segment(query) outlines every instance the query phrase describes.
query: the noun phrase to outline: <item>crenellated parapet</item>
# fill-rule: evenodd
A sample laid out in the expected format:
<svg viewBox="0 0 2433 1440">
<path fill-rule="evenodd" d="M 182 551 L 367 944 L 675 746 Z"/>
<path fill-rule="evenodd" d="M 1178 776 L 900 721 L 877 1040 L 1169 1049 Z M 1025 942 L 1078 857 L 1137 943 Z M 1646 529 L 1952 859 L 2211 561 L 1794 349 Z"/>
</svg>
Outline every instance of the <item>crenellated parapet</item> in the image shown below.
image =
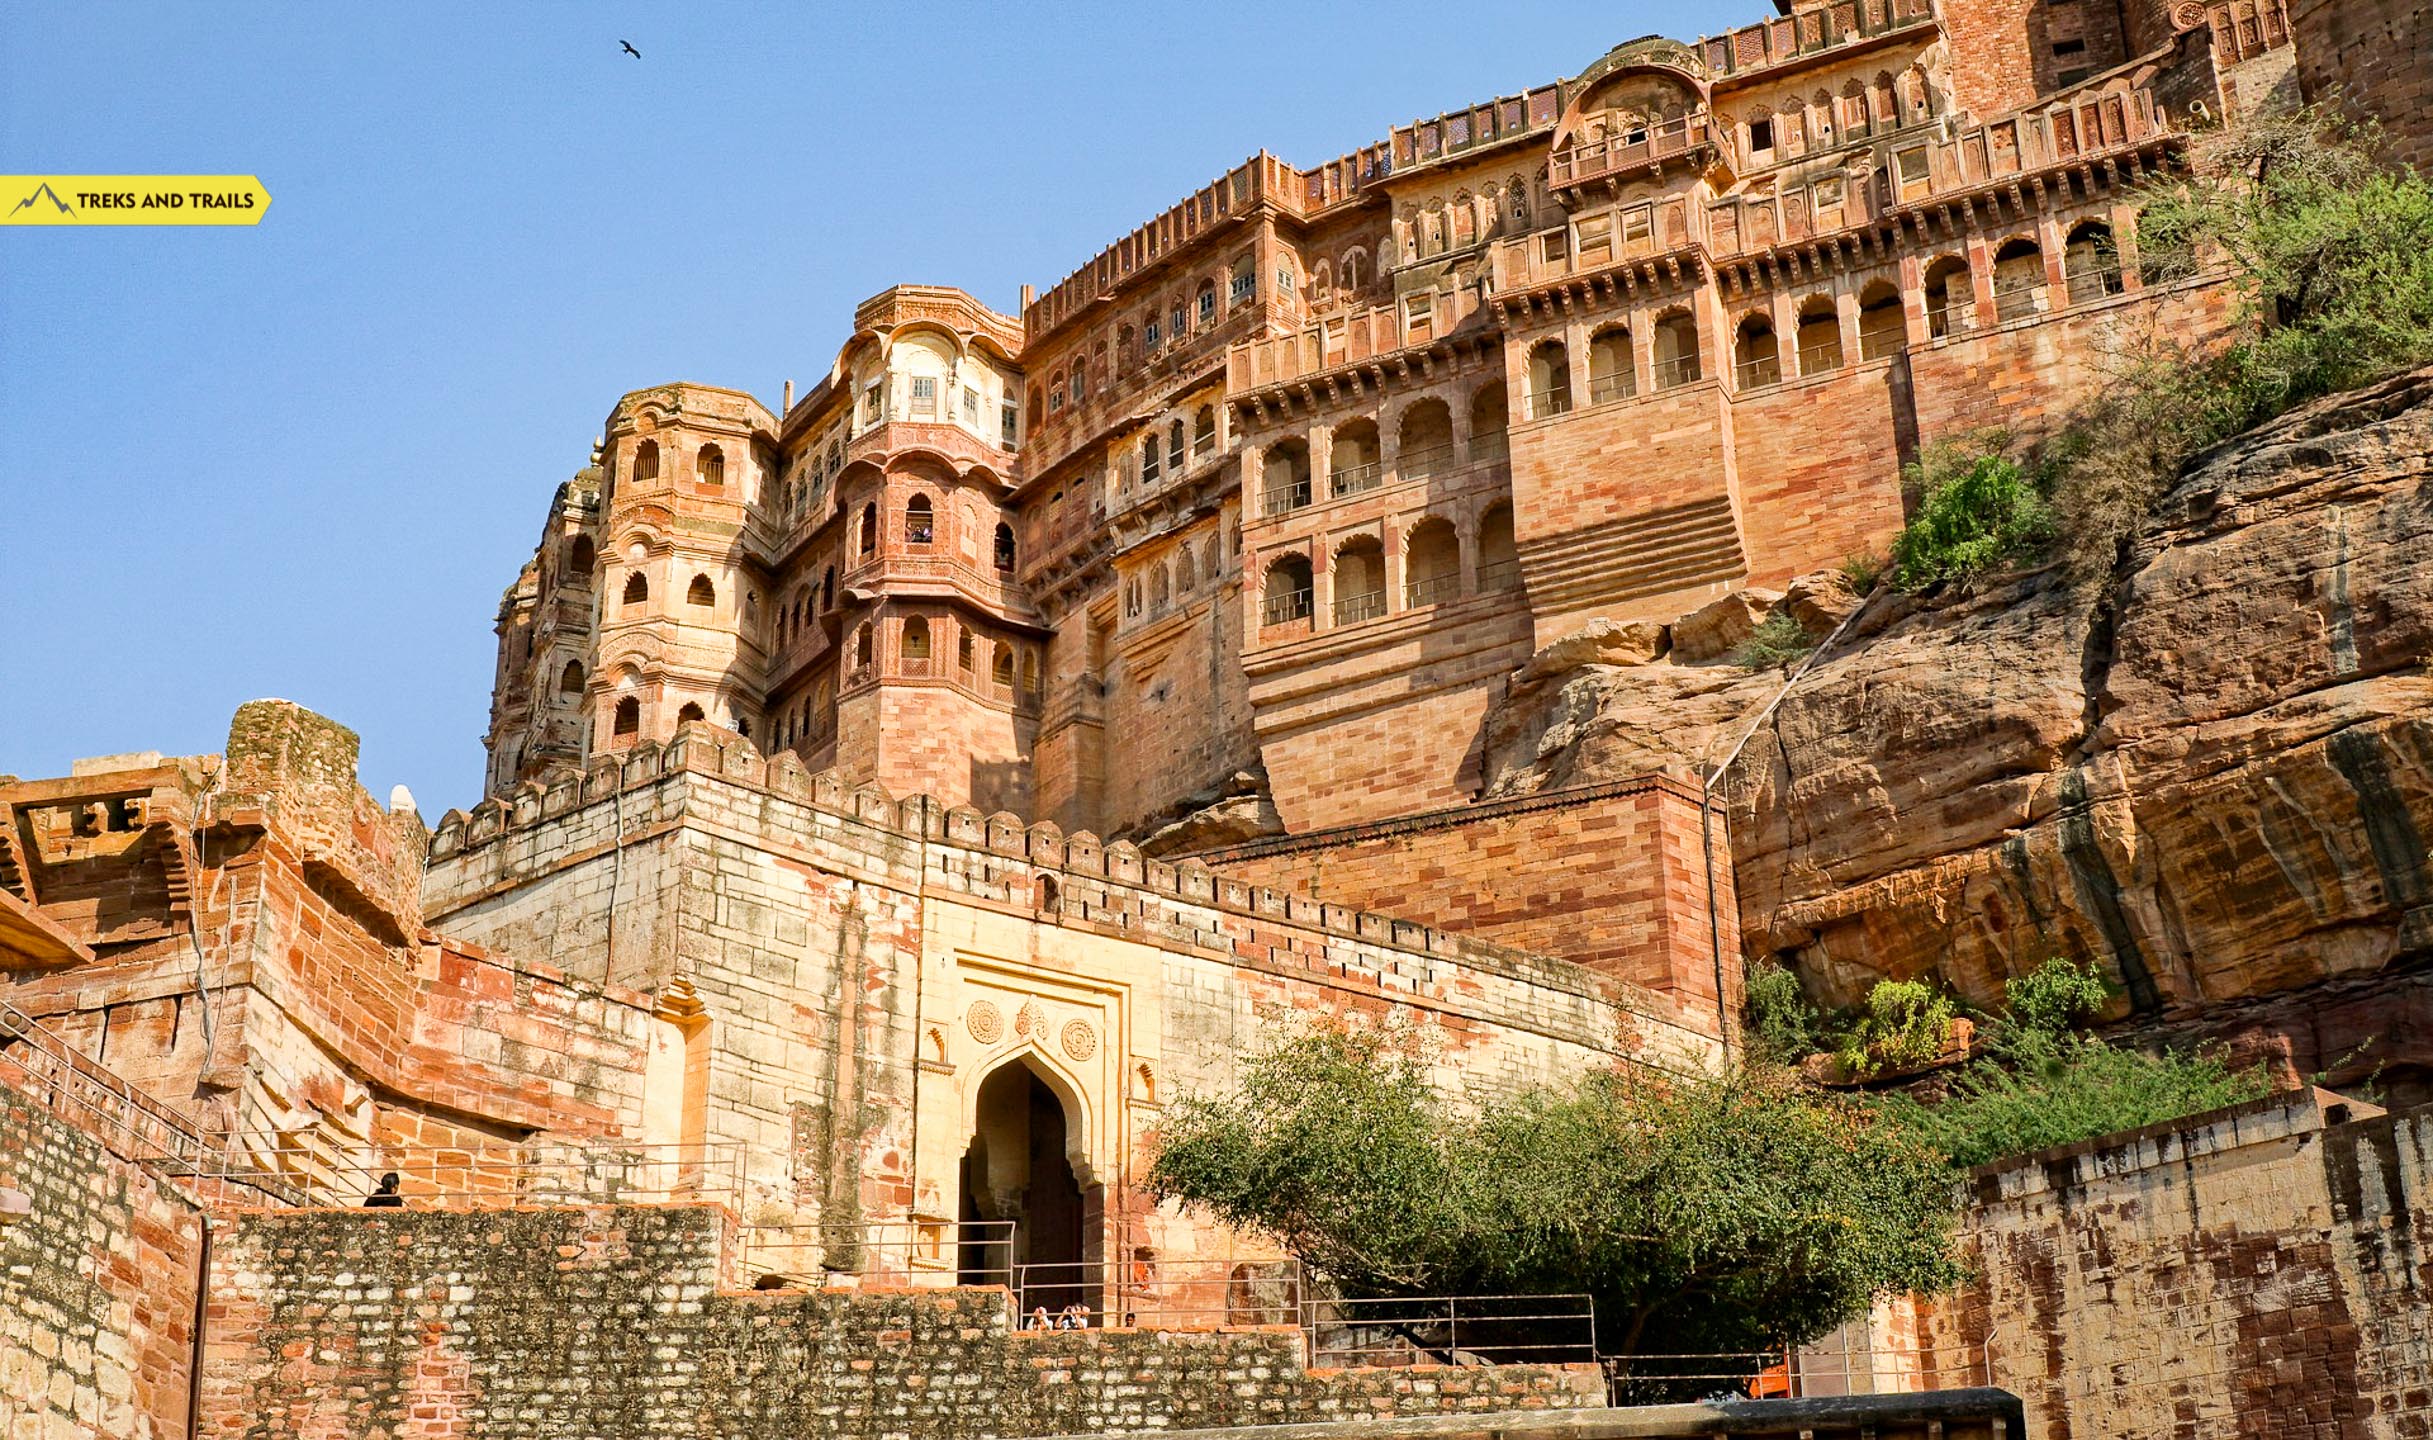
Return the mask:
<svg viewBox="0 0 2433 1440">
<path fill-rule="evenodd" d="M 546 832 L 604 805 L 615 807 L 619 834 L 631 840 L 677 820 L 721 831 L 750 827 L 753 842 L 887 874 L 891 881 L 991 907 L 1016 909 L 1040 922 L 1292 973 L 1316 972 L 1391 995 L 1452 991 L 1462 974 L 1485 975 L 1611 1007 L 1645 1021 L 1649 1035 L 1713 1027 L 1651 991 L 1557 960 L 1404 919 L 1235 878 L 1188 860 L 1176 864 L 1150 857 L 1128 842 L 941 801 L 927 794 L 893 795 L 877 784 L 851 784 L 835 771 L 810 772 L 788 751 L 771 758 L 734 733 L 691 723 L 664 747 L 647 741 L 552 784 L 527 784 L 510 796 L 444 815 L 430 837 L 431 905 L 436 915 L 528 882 L 555 859 L 524 862 L 489 853 L 530 838 L 529 854 L 555 854 Z M 1678 1039 L 1656 1042 L 1674 1060 L 1689 1060 L 1697 1045 Z M 741 795 L 700 789 L 703 780 Z"/>
</svg>

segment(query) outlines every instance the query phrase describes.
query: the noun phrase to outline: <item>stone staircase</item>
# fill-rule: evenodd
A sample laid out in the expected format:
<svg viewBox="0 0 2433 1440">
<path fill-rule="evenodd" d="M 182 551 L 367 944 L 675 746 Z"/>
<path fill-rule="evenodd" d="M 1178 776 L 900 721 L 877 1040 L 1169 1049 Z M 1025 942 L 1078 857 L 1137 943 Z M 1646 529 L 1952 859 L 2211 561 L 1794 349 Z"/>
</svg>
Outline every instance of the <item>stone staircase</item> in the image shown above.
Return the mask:
<svg viewBox="0 0 2433 1440">
<path fill-rule="evenodd" d="M 1542 612 L 1576 610 L 1740 580 L 1748 571 L 1729 497 L 1716 496 L 1682 505 L 1653 510 L 1524 545 L 1520 559 L 1533 609 Z"/>
</svg>

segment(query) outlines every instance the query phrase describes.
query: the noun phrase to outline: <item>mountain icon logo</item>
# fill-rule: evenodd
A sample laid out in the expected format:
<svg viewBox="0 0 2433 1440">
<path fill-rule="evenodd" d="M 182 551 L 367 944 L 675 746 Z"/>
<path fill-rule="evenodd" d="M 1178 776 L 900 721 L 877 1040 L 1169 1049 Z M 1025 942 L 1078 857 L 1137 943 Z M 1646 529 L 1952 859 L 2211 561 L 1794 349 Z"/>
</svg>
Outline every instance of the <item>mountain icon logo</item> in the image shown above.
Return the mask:
<svg viewBox="0 0 2433 1440">
<path fill-rule="evenodd" d="M 34 205 L 37 200 L 48 198 L 59 214 L 71 214 L 71 207 L 57 196 L 46 180 L 36 190 L 14 206 L 9 213 L 13 215 Z"/>
</svg>

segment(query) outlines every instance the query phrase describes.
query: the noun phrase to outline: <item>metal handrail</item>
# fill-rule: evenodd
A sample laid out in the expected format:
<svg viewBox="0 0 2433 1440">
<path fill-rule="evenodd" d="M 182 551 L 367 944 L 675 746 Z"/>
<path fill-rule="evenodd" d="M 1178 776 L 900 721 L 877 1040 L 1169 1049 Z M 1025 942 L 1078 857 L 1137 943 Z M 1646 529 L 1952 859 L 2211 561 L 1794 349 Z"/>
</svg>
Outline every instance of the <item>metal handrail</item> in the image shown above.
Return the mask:
<svg viewBox="0 0 2433 1440">
<path fill-rule="evenodd" d="M 1753 360 L 1739 362 L 1735 367 L 1735 388 L 1744 391 L 1768 387 L 1781 383 L 1782 375 L 1778 357 L 1761 357 Z"/>
<path fill-rule="evenodd" d="M 1657 361 L 1654 366 L 1654 388 L 1661 390 L 1696 382 L 1702 378 L 1699 355 L 1690 354 Z"/>
<path fill-rule="evenodd" d="M 1518 560 L 1516 559 L 1481 564 L 1476 572 L 1480 590 L 1499 588 L 1515 583 L 1520 575 Z"/>
<path fill-rule="evenodd" d="M 1440 603 L 1459 597 L 1460 578 L 1458 572 L 1405 582 L 1405 609 Z"/>
<path fill-rule="evenodd" d="M 1750 1398 L 1801 1398 L 1920 1392 L 1932 1389 L 1994 1384 L 1988 1347 L 1976 1343 L 1890 1348 L 1881 1353 L 1861 1352 L 1845 1344 L 1838 1353 L 1815 1346 L 1730 1352 L 1644 1353 L 1600 1356 L 1612 1404 L 1620 1405 L 1730 1393 Z"/>
<path fill-rule="evenodd" d="M 1330 489 L 1333 496 L 1338 497 L 1365 492 L 1376 488 L 1383 483 L 1383 468 L 1381 462 L 1369 462 L 1364 464 L 1336 469 L 1330 473 Z"/>
<path fill-rule="evenodd" d="M 912 1220 L 843 1222 L 751 1223 L 740 1228 L 737 1270 L 754 1281 L 769 1278 L 825 1287 L 836 1277 L 873 1277 L 938 1286 L 1011 1284 L 1017 1225 L 1013 1220 Z"/>
<path fill-rule="evenodd" d="M 1352 624 L 1383 616 L 1386 612 L 1386 592 L 1383 588 L 1335 598 L 1335 624 L 1340 625 Z"/>
<path fill-rule="evenodd" d="M 1451 466 L 1455 456 L 1455 445 L 1448 440 L 1438 444 L 1399 451 L 1396 460 L 1396 470 L 1403 479 L 1425 478 Z"/>
<path fill-rule="evenodd" d="M 1312 1366 L 1403 1366 L 1420 1364 L 1531 1363 L 1589 1363 L 1596 1360 L 1594 1302 L 1587 1294 L 1442 1296 L 1310 1300 L 1304 1308 Z"/>
<path fill-rule="evenodd" d="M 1268 626 L 1276 626 L 1307 618 L 1312 614 L 1312 590 L 1300 589 L 1267 598 L 1263 606 L 1263 623 Z"/>
<path fill-rule="evenodd" d="M 1621 399 L 1633 398 L 1636 393 L 1635 371 L 1624 371 L 1591 379 L 1590 398 L 1592 404 L 1602 404 Z"/>
<path fill-rule="evenodd" d="M 1311 482 L 1305 477 L 1281 484 L 1267 487 L 1262 493 L 1263 513 L 1269 515 L 1280 514 L 1308 506 L 1311 502 Z"/>
<path fill-rule="evenodd" d="M 1307 1284 L 1303 1266 L 1288 1258 L 1197 1257 L 1025 1263 L 1013 1267 L 1012 1291 L 1023 1328 L 1172 1328 L 1222 1326 L 1301 1325 Z"/>
</svg>

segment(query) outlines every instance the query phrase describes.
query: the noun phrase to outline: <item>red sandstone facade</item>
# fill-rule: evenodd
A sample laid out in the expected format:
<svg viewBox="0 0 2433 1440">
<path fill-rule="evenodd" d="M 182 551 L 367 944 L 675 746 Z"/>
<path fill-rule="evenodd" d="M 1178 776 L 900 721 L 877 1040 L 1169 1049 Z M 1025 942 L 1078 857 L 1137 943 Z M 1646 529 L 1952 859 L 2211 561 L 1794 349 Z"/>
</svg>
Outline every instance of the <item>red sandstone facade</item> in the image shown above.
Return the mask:
<svg viewBox="0 0 2433 1440">
<path fill-rule="evenodd" d="M 2138 266 L 2133 182 L 2173 163 L 2186 123 L 2261 102 L 2289 75 L 2288 24 L 2276 7 L 2047 4 L 1798 3 L 1789 14 L 1693 44 L 1635 40 L 1570 79 L 1398 128 L 1378 144 L 1308 170 L 1260 154 L 1004 316 L 955 289 L 901 286 L 865 303 L 827 376 L 775 414 L 738 392 L 682 383 L 629 394 L 614 407 L 594 464 L 560 490 L 541 544 L 504 604 L 487 789 L 494 796 L 703 717 L 850 778 L 1107 834 L 1141 832 L 1202 802 L 1231 775 L 1263 772 L 1284 829 L 1364 823 L 1473 799 L 1481 719 L 1529 652 L 1597 617 L 1671 619 L 1738 585 L 1773 584 L 1883 543 L 1903 519 L 1897 466 L 1922 445 L 1993 421 L 2033 433 L 2071 403 L 2092 353 L 2128 325 L 2214 326 L 2225 306 L 2207 285 L 2149 287 Z"/>
</svg>

